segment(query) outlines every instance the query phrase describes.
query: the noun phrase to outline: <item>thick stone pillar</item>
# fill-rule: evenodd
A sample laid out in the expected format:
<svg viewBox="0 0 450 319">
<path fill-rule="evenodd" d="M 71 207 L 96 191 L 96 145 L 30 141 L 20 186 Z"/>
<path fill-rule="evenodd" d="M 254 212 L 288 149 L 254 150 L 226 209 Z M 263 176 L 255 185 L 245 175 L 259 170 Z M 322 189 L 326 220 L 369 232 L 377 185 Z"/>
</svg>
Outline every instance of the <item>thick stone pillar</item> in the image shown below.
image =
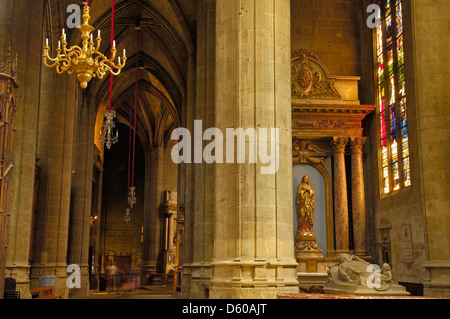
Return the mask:
<svg viewBox="0 0 450 319">
<path fill-rule="evenodd" d="M 367 138 L 359 138 L 351 138 L 350 142 L 351 150 L 351 177 L 352 183 L 351 187 L 352 191 L 352 211 L 353 227 L 354 249 L 355 255 L 367 257 L 367 245 L 366 222 L 366 209 L 365 200 L 364 177 L 363 168 L 362 149 Z"/>
<path fill-rule="evenodd" d="M 424 296 L 450 296 L 450 248 L 448 240 L 450 236 L 450 200 L 448 184 L 449 170 L 449 157 L 450 141 L 448 128 L 450 124 L 450 110 L 447 103 L 450 98 L 450 65 L 448 61 L 448 54 L 450 47 L 448 18 L 450 11 L 450 1 L 411 0 L 413 45 L 411 48 L 413 52 L 415 65 L 413 87 L 406 93 L 410 96 L 409 101 L 416 101 L 408 105 L 408 118 L 410 119 L 410 109 L 415 110 L 417 121 L 418 153 L 411 153 L 412 162 L 416 155 L 421 163 L 415 169 L 420 172 L 421 179 L 414 179 L 414 167 L 412 167 L 412 188 L 420 187 L 424 225 L 426 260 L 424 264 Z M 409 69 L 406 61 L 406 75 L 414 70 Z"/>
<path fill-rule="evenodd" d="M 182 220 L 180 225 L 185 228 L 181 230 L 180 237 L 180 241 L 179 248 L 183 251 L 180 251 L 179 266 L 181 277 L 181 298 L 186 299 L 191 298 L 192 268 L 194 257 L 194 237 L 195 233 L 194 226 L 194 204 L 195 190 L 194 165 L 190 163 L 181 163 L 179 166 L 179 192 L 178 196 L 179 200 L 179 209 L 178 213 Z M 187 94 L 183 101 L 183 112 L 181 115 L 181 126 L 186 128 L 191 132 L 193 132 L 194 121 L 195 117 L 196 95 L 197 86 L 196 81 L 196 63 L 193 54 L 190 54 L 188 60 L 188 69 Z M 193 147 L 193 141 L 191 141 L 191 147 Z"/>
<path fill-rule="evenodd" d="M 163 172 L 164 150 L 164 146 L 156 146 L 152 148 L 150 146 L 150 156 L 147 156 L 147 161 L 150 161 L 150 167 L 147 166 L 151 178 L 146 180 L 146 186 L 150 188 L 149 196 L 150 200 L 146 204 L 149 208 L 146 212 L 144 230 L 144 272 L 147 277 L 157 274 L 162 272 L 162 266 L 164 238 L 164 230 L 163 226 L 164 220 L 164 214 L 162 205 L 163 191 Z"/>
<path fill-rule="evenodd" d="M 69 263 L 78 265 L 81 269 L 81 289 L 73 289 L 69 292 L 71 297 L 78 295 L 85 296 L 89 293 L 89 253 L 90 231 L 90 220 L 92 205 L 92 194 L 94 158 L 94 139 L 95 117 L 92 106 L 87 105 L 86 91 L 79 91 L 82 101 L 78 104 L 75 117 L 74 136 L 74 146 L 72 178 L 71 208 L 70 219 L 69 258 Z"/>
<path fill-rule="evenodd" d="M 31 284 L 32 288 L 40 285 L 40 276 L 56 275 L 56 294 L 68 297 L 68 289 L 66 285 L 67 275 L 67 263 L 70 205 L 71 195 L 72 168 L 74 137 L 74 126 L 75 106 L 78 102 L 76 95 L 77 82 L 75 77 L 66 74 L 58 75 L 55 70 L 44 67 L 41 78 L 42 86 L 40 101 L 38 144 L 37 156 L 41 167 L 36 222 L 36 236 L 34 244 L 33 259 L 31 275 Z"/>
<path fill-rule="evenodd" d="M 236 146 L 234 164 L 216 164 L 214 256 L 210 298 L 276 298 L 278 293 L 298 293 L 297 265 L 294 255 L 292 188 L 292 167 L 291 105 L 290 78 L 290 0 L 239 1 L 235 0 L 218 0 L 216 10 L 216 126 L 225 134 L 227 128 L 256 129 L 260 153 L 265 146 L 269 154 L 272 147 L 279 147 L 279 157 L 272 148 L 278 170 L 275 174 L 262 174 L 260 169 L 270 165 L 261 163 L 251 164 L 247 155 L 245 163 L 236 163 Z M 271 137 L 271 128 L 279 128 L 279 138 Z M 269 132 L 265 138 L 260 133 L 263 127 Z M 249 145 L 251 141 L 246 138 L 245 145 Z M 227 148 L 225 154 L 234 151 Z"/>
<path fill-rule="evenodd" d="M 348 216 L 347 187 L 345 160 L 345 149 L 349 138 L 333 137 L 332 141 L 332 145 L 334 156 L 334 200 L 335 230 L 336 252 L 337 254 L 342 253 L 349 253 L 349 239 Z"/>
<path fill-rule="evenodd" d="M 36 287 L 39 283 L 39 277 L 45 275 L 56 275 L 56 293 L 66 296 L 66 285 L 67 251 L 69 227 L 70 198 L 71 194 L 70 183 L 71 185 L 72 163 L 73 123 L 73 92 L 75 81 L 69 86 L 66 81 L 60 81 L 65 84 L 54 86 L 55 95 L 62 96 L 67 95 L 62 104 L 49 102 L 50 114 L 47 120 L 43 120 L 41 128 L 45 126 L 50 129 L 43 129 L 43 138 L 39 144 L 48 146 L 40 153 L 41 163 L 41 180 L 38 204 L 36 239 L 32 269 L 32 279 Z M 55 96 L 51 96 L 54 101 L 59 99 Z M 61 104 L 65 106 L 61 109 Z"/>
<path fill-rule="evenodd" d="M 14 151 L 14 170 L 11 187 L 11 214 L 9 226 L 9 235 L 6 268 L 6 277 L 13 277 L 16 281 L 17 289 L 21 294 L 21 298 L 32 298 L 29 292 L 30 252 L 30 240 L 32 232 L 32 223 L 36 160 L 36 140 L 39 106 L 40 77 L 42 33 L 44 0 L 33 1 L 33 7 L 28 0 L 6 0 L 1 2 L 0 9 L 0 60 L 4 58 L 7 51 L 8 44 L 11 43 L 13 53 L 17 53 L 20 72 L 18 76 L 19 89 L 17 93 L 16 127 Z"/>
<path fill-rule="evenodd" d="M 207 291 L 210 285 L 211 271 L 211 262 L 213 258 L 214 224 L 214 190 L 215 186 L 214 171 L 214 165 L 208 164 L 203 161 L 193 164 L 195 186 L 194 190 L 193 231 L 193 261 L 191 265 L 191 280 L 190 297 L 195 299 L 200 298 L 207 298 Z M 196 102 L 194 110 L 194 119 L 202 121 L 203 130 L 214 127 L 215 123 L 215 82 L 216 70 L 215 66 L 216 52 L 215 42 L 216 36 L 216 16 L 215 12 L 216 0 L 203 0 L 198 3 L 197 46 L 196 79 Z M 204 141 L 202 149 L 210 142 Z"/>
</svg>

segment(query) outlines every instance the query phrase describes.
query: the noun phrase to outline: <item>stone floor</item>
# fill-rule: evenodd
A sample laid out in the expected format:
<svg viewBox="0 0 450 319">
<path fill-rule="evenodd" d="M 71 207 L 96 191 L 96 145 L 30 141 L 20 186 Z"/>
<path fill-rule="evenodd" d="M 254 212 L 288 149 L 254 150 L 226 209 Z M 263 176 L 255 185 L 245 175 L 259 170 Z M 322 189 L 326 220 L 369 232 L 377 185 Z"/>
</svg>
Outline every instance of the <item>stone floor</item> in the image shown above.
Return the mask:
<svg viewBox="0 0 450 319">
<path fill-rule="evenodd" d="M 172 287 L 162 286 L 145 286 L 138 289 L 126 291 L 112 292 L 102 292 L 90 291 L 89 296 L 80 296 L 72 299 L 176 299 L 175 294 Z"/>
</svg>

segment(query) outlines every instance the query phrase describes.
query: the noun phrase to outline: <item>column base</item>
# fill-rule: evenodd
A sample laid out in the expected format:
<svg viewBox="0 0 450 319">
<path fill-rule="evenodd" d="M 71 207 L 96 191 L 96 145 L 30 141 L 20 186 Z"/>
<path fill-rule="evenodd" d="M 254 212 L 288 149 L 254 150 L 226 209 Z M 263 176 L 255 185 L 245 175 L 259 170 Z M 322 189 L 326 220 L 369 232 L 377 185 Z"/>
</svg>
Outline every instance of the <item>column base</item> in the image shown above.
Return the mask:
<svg viewBox="0 0 450 319">
<path fill-rule="evenodd" d="M 211 284 L 211 279 L 212 269 L 211 264 L 207 263 L 195 263 L 191 265 L 192 275 L 191 273 L 190 299 L 208 299 L 210 294 Z"/>
<path fill-rule="evenodd" d="M 12 278 L 16 280 L 16 291 L 20 292 L 20 299 L 31 299 L 30 288 L 30 265 L 27 264 L 23 265 L 19 265 L 15 264 L 13 265 L 7 265 L 5 275 L 6 278 Z"/>
<path fill-rule="evenodd" d="M 176 250 L 174 249 L 170 249 L 165 251 L 163 255 L 164 261 L 164 276 L 163 280 L 169 283 L 173 283 L 174 275 L 175 275 L 176 259 Z"/>
<path fill-rule="evenodd" d="M 178 296 L 177 295 L 178 299 L 191 299 L 191 295 L 192 275 L 192 265 L 190 264 L 183 264 L 183 266 L 181 276 L 181 290 Z"/>
<path fill-rule="evenodd" d="M 144 265 L 142 271 L 141 278 L 141 282 L 145 285 L 158 285 L 162 284 L 164 275 L 161 271 L 159 271 L 157 266 L 155 265 Z"/>
<path fill-rule="evenodd" d="M 74 298 L 87 296 L 89 295 L 90 287 L 89 269 L 89 265 L 84 265 L 86 266 L 80 266 L 81 275 L 80 276 L 80 281 L 81 287 L 79 288 L 73 288 L 69 289 L 69 298 Z"/>
<path fill-rule="evenodd" d="M 297 275 L 297 268 L 298 264 L 295 260 L 289 261 L 280 261 L 258 260 L 249 261 L 237 260 L 229 261 L 213 262 L 213 278 L 211 282 L 210 299 L 276 299 L 278 294 L 283 293 L 299 293 L 299 286 Z"/>
<path fill-rule="evenodd" d="M 441 260 L 439 261 L 428 261 L 424 263 L 423 267 L 425 272 L 425 276 L 423 284 L 424 286 L 424 296 L 433 297 L 450 297 L 450 280 L 448 275 L 450 272 L 450 261 Z"/>
<path fill-rule="evenodd" d="M 40 287 L 45 283 L 41 283 L 41 276 L 55 276 L 56 278 L 54 283 L 55 289 L 55 295 L 60 295 L 64 299 L 68 299 L 69 293 L 69 289 L 67 286 L 67 280 L 68 276 L 66 270 L 67 272 L 67 265 L 44 265 L 40 264 L 38 265 L 32 265 L 31 269 L 30 280 L 30 288 L 36 288 Z"/>
</svg>

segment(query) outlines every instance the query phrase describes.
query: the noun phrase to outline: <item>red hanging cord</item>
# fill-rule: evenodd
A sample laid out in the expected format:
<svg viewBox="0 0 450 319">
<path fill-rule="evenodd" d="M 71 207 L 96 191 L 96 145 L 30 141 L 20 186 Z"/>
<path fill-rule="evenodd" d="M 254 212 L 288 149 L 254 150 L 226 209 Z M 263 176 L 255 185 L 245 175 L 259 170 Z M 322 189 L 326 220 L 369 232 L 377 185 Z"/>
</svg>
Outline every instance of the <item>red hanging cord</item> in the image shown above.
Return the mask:
<svg viewBox="0 0 450 319">
<path fill-rule="evenodd" d="M 135 158 L 136 144 L 136 130 L 137 110 L 138 89 L 139 62 L 140 38 L 140 32 L 141 31 L 137 30 L 137 47 L 136 68 L 136 72 L 135 93 L 135 103 L 134 108 L 135 106 L 134 113 L 134 127 L 133 148 L 133 152 L 132 173 L 132 180 L 131 182 L 134 187 L 134 184 Z"/>
<path fill-rule="evenodd" d="M 112 13 L 111 32 L 111 49 L 113 48 L 114 38 L 114 25 L 115 7 L 115 0 L 112 0 Z M 109 104 L 108 109 L 111 114 L 112 95 L 113 87 L 113 75 L 111 72 L 110 77 L 109 98 Z M 111 59 L 113 54 L 111 52 Z"/>
<path fill-rule="evenodd" d="M 132 104 L 133 106 L 133 96 L 130 96 L 130 111 L 129 124 L 130 122 L 129 131 L 129 147 L 128 166 L 128 184 L 127 193 L 130 189 L 130 185 L 131 186 L 130 182 L 131 160 L 131 151 L 132 133 L 132 127 L 133 109 Z"/>
</svg>

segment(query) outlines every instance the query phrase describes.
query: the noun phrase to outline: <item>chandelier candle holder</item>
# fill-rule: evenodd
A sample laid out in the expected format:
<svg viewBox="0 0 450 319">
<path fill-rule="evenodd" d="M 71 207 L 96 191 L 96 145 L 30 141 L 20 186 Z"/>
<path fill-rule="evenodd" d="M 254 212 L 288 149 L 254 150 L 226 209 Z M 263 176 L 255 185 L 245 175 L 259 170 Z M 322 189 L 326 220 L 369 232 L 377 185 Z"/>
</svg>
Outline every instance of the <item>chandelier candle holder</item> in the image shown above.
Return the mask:
<svg viewBox="0 0 450 319">
<path fill-rule="evenodd" d="M 99 51 L 101 43 L 100 29 L 94 43 L 93 34 L 94 28 L 89 24 L 90 16 L 89 6 L 85 1 L 82 15 L 83 23 L 77 28 L 81 30 L 82 47 L 76 46 L 67 47 L 66 35 L 64 28 L 56 50 L 57 54 L 56 58 L 50 57 L 49 52 L 50 49 L 47 37 L 43 57 L 44 63 L 47 67 L 51 68 L 55 67 L 58 74 L 63 74 L 66 70 L 69 75 L 75 72 L 82 88 L 86 89 L 91 79 L 96 77 L 102 80 L 108 72 L 114 75 L 118 76 L 125 65 L 127 59 L 125 50 L 124 48 L 122 59 L 118 56 L 118 64 L 115 63 L 117 51 L 114 40 L 111 50 L 111 58 L 109 59 Z"/>
<path fill-rule="evenodd" d="M 100 141 L 106 145 L 107 149 L 110 149 L 112 145 L 118 143 L 119 133 L 117 130 L 115 135 L 113 138 L 113 129 L 115 128 L 115 124 L 114 119 L 116 116 L 116 112 L 107 110 L 105 112 L 105 120 L 103 124 L 103 128 L 100 132 Z M 105 129 L 105 134 L 103 130 L 103 129 Z"/>
</svg>

